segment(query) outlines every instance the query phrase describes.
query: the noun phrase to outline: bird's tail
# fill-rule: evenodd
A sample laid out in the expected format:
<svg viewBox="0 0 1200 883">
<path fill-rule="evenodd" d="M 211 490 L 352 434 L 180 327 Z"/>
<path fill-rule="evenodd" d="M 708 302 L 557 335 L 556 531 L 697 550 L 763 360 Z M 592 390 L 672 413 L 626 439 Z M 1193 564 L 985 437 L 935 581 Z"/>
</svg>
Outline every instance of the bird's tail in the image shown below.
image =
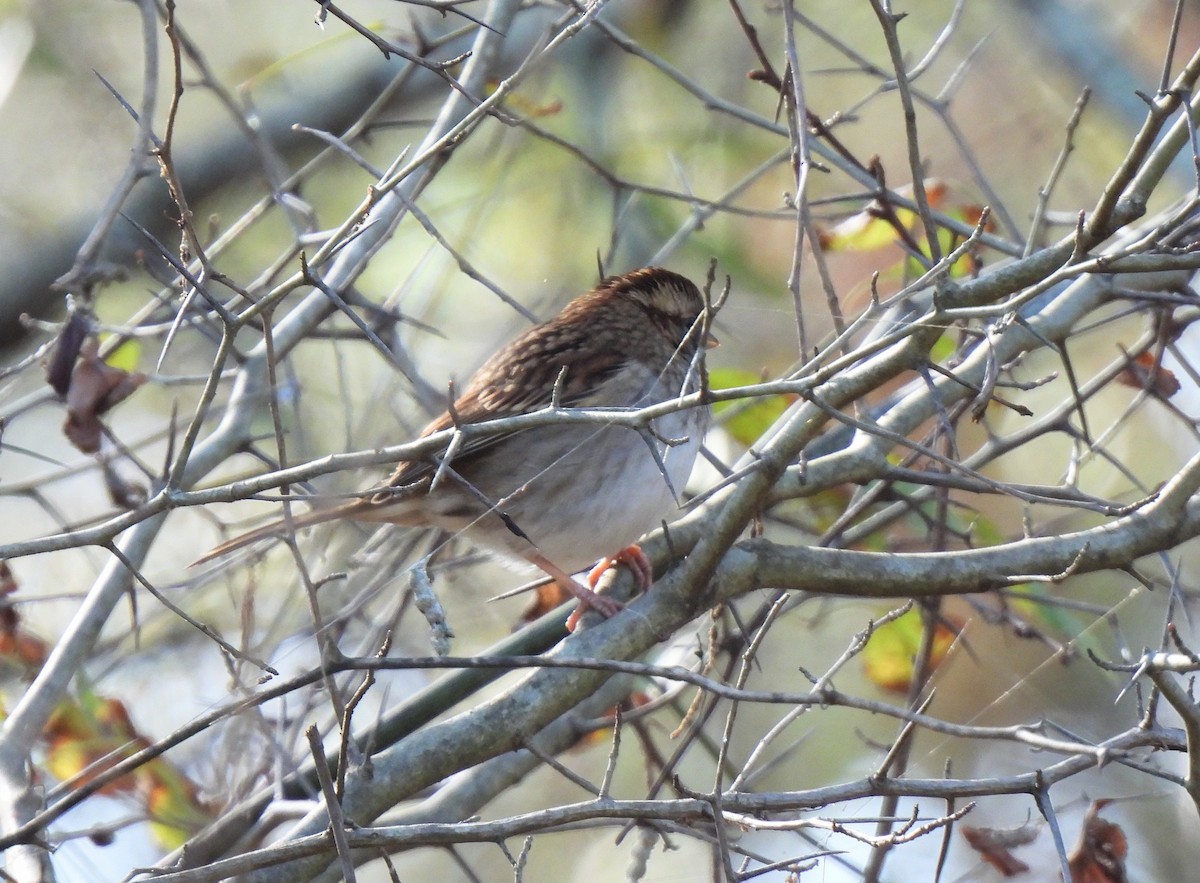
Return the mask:
<svg viewBox="0 0 1200 883">
<path fill-rule="evenodd" d="M 345 515 L 345 505 L 332 508 L 318 509 L 287 519 L 279 519 L 243 534 L 237 536 L 213 548 L 193 562 L 190 566 L 197 566 L 268 538 L 277 538 L 285 536 L 291 531 L 337 519 Z"/>
</svg>

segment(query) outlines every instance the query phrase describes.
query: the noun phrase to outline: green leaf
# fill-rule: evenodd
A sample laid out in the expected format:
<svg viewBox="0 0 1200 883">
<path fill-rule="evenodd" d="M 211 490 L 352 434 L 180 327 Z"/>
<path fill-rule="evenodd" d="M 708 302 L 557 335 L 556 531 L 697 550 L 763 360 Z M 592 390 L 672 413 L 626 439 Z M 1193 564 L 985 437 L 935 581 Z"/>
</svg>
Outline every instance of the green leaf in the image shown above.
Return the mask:
<svg viewBox="0 0 1200 883">
<path fill-rule="evenodd" d="M 749 446 L 762 436 L 786 409 L 794 397 L 781 395 L 774 395 L 736 401 L 716 402 L 714 409 L 722 427 L 741 444 Z M 710 387 L 715 390 L 749 386 L 761 381 L 761 377 L 749 371 L 729 368 L 712 370 L 709 376 Z"/>
<path fill-rule="evenodd" d="M 107 355 L 104 360 L 109 366 L 123 370 L 129 373 L 134 373 L 137 369 L 140 360 L 142 348 L 138 340 L 131 338 L 121 343 L 117 348 Z"/>
</svg>

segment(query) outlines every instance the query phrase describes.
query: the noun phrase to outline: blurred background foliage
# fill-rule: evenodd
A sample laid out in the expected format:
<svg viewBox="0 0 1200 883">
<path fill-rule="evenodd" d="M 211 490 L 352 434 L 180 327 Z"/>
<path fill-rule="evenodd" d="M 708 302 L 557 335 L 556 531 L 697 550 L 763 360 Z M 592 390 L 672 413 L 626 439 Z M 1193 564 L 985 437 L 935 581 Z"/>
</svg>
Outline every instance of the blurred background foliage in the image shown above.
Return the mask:
<svg viewBox="0 0 1200 883">
<path fill-rule="evenodd" d="M 469 264 L 541 319 L 593 283 L 598 266 L 617 273 L 654 260 L 699 279 L 713 256 L 734 280 L 711 363 L 731 384 L 780 373 L 801 358 L 787 280 L 796 239 L 786 135 L 706 104 L 641 55 L 623 51 L 594 29 L 579 36 L 519 89 L 508 105 L 528 126 L 489 121 L 459 148 L 418 204 L 440 235 Z M 1064 225 L 1091 204 L 1125 150 L 1142 112 L 1135 90 L 1155 90 L 1173 6 L 1161 0 L 970 2 L 919 85 L 948 102 L 949 126 L 922 108 L 922 154 L 956 206 L 992 205 L 1003 232 L 1026 231 L 1041 186 L 1064 142 L 1064 126 L 1084 85 L 1095 90 L 1051 206 Z M 54 289 L 125 165 L 136 126 L 99 77 L 136 106 L 142 83 L 142 39 L 137 9 L 114 0 L 12 0 L 0 6 L 0 319 L 5 364 L 15 364 L 50 338 L 48 329 L 19 321 L 21 313 L 60 321 L 65 293 Z M 317 27 L 317 4 L 291 0 L 179 0 L 177 20 L 220 84 L 259 126 L 255 145 L 188 65 L 174 152 L 201 233 L 215 239 L 326 145 L 292 124 L 341 133 L 376 99 L 400 67 L 334 19 Z M 448 378 L 462 379 L 528 320 L 461 272 L 455 258 L 410 215 L 357 283 L 357 295 L 400 313 L 393 333 L 427 387 L 415 390 L 369 344 L 332 338 L 305 342 L 283 364 L 291 461 L 404 440 L 438 407 Z M 61 436 L 62 413 L 37 370 L 0 380 L 0 542 L 50 533 L 113 512 L 100 471 Z M 860 161 L 877 155 L 891 186 L 909 183 L 903 122 L 893 91 L 879 88 L 891 65 L 868 4 L 812 0 L 797 8 L 828 34 L 801 29 L 798 40 L 806 101 Z M 307 606 L 293 583 L 268 566 L 202 582 L 184 566 L 221 537 L 211 512 L 174 512 L 170 541 L 158 544 L 145 572 L 192 613 L 297 666 L 310 664 L 312 647 L 288 641 L 308 624 Z M 147 599 L 110 627 L 94 676 L 104 691 L 123 696 L 140 733 L 160 737 L 212 701 L 208 685 L 225 680 L 219 657 L 194 631 Z M 706 0 L 617 0 L 603 20 L 728 107 L 771 122 L 777 113 L 777 94 L 746 76 L 758 63 L 726 4 Z M 972 633 L 975 651 L 941 673 L 941 715 L 1014 720 L 1046 705 L 1073 709 L 1079 727 L 1103 734 L 1109 726 L 1086 682 L 1106 680 L 1094 670 L 1043 665 L 1056 648 L 983 629 Z M 277 199 L 213 261 L 241 286 L 263 287 L 275 262 L 291 273 L 298 210 L 313 232 L 337 227 L 378 177 L 335 151 L 302 179 L 290 208 Z M 194 333 L 175 342 L 159 366 L 162 337 L 142 338 L 131 354 L 151 380 L 112 419 L 113 431 L 152 472 L 162 467 L 170 409 L 192 413 L 216 342 Z M 105 558 L 100 551 L 83 549 L 13 562 L 23 602 L 26 627 L 48 638 L 60 631 Z M 115 273 L 94 302 L 101 321 L 123 327 L 168 277 L 142 234 L 118 219 L 105 254 Z M 443 98 L 442 83 L 422 72 L 401 86 L 354 146 L 366 163 L 383 169 L 422 134 Z M 772 635 L 798 687 L 796 647 L 807 669 L 821 671 L 875 606 L 840 602 L 822 605 Z M 435 57 L 450 58 L 465 48 L 470 22 L 396 2 L 357 0 L 349 12 L 403 46 L 462 30 Z M 776 774 L 798 788 L 876 760 L 836 725 L 836 712 Z M 513 579 L 491 570 L 468 591 L 442 590 L 459 635 L 455 651 L 466 655 L 505 634 L 513 608 L 477 604 Z M 867 301 L 872 272 L 894 289 L 905 266 L 898 248 L 849 248 L 827 254 L 830 275 L 848 313 Z M 238 770 L 245 733 L 226 734 L 213 761 L 213 742 L 172 753 L 210 796 L 220 794 L 229 770 Z M 818 170 L 808 193 L 826 230 L 864 209 L 866 192 L 839 171 Z M 173 249 L 179 244 L 163 183 L 151 173 L 125 209 Z M 954 10 L 950 0 L 921 0 L 906 7 L 903 32 L 913 58 L 925 53 Z M 1137 631 L 1140 595 L 1112 575 L 1094 577 L 1091 601 Z M 771 59 L 783 58 L 782 18 L 775 4 L 741 2 Z M 820 279 L 809 262 L 802 276 L 802 298 L 813 341 L 830 326 Z M 330 602 L 393 615 L 395 582 L 380 576 L 366 593 Z M 570 795 L 562 779 L 539 773 L 530 794 L 510 795 L 498 811 Z M 1138 858 L 1153 879 L 1180 879 L 1170 856 L 1145 850 Z M 1004 766 L 1005 745 L 984 756 L 956 755 L 956 770 Z M 1094 618 L 1065 614 L 1048 629 L 1066 642 Z M 274 509 L 249 503 L 216 513 L 233 526 Z M 829 523 L 818 498 L 795 516 L 816 534 Z M 981 515 L 984 530 L 1019 530 L 1019 516 L 1003 511 Z M 1140 835 L 1175 831 L 1174 815 L 1142 816 Z M 728 212 L 639 187 L 716 201 L 743 186 Z M 527 879 L 565 879 L 543 855 L 535 855 Z M 712 442 L 731 450 L 754 436 L 754 422 Z M 170 63 L 161 56 L 159 116 L 170 102 Z M 1200 41 L 1195 4 L 1189 4 L 1181 45 Z M 926 738 L 913 756 L 942 760 L 947 748 Z M 322 482 L 327 490 L 359 488 L 362 474 Z M 243 456 L 213 480 L 262 467 Z M 951 617 L 961 627 L 979 612 L 963 601 Z M 888 677 L 866 672 L 860 689 L 886 689 Z M 156 321 L 169 321 L 174 304 L 165 296 Z M 1165 461 L 1136 463 L 1150 472 L 1171 468 Z M 887 742 L 892 723 L 869 735 Z M 603 748 L 586 762 L 603 767 Z"/>
</svg>

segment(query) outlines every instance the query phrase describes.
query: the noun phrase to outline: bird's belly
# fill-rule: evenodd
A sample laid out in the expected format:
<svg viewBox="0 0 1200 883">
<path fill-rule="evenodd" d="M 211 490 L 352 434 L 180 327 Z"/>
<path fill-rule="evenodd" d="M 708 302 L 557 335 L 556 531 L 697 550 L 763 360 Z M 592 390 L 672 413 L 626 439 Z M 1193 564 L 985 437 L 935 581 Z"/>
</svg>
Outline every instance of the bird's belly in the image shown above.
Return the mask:
<svg viewBox="0 0 1200 883">
<path fill-rule="evenodd" d="M 702 420 L 673 414 L 656 428 L 660 437 L 687 440 L 675 446 L 652 440 L 666 468 L 666 478 L 647 440 L 631 428 L 582 426 L 572 430 L 572 443 L 565 446 L 560 435 L 552 453 L 542 457 L 535 434 L 531 435 L 519 473 L 502 478 L 490 476 L 478 486 L 527 538 L 523 538 L 493 513 L 486 514 L 466 531 L 474 542 L 517 557 L 528 551 L 530 540 L 545 557 L 569 573 L 581 570 L 604 556 L 618 552 L 677 511 L 676 493 L 681 493 L 692 468 L 703 429 Z"/>
</svg>

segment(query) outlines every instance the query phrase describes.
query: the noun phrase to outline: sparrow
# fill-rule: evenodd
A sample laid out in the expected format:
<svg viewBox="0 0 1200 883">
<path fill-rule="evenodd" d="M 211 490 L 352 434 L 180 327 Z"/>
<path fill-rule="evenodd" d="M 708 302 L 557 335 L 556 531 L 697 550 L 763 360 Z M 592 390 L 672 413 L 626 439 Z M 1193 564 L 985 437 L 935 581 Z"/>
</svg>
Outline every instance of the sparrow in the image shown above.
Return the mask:
<svg viewBox="0 0 1200 883">
<path fill-rule="evenodd" d="M 533 565 L 582 602 L 570 625 L 588 605 L 608 617 L 621 608 L 615 601 L 599 596 L 570 576 L 601 560 L 589 579 L 593 586 L 603 569 L 619 559 L 629 564 L 645 588 L 651 580 L 650 566 L 633 542 L 678 507 L 678 494 L 689 476 L 711 416 L 708 405 L 697 405 L 657 417 L 642 429 L 603 423 L 552 424 L 472 437 L 451 453 L 400 462 L 387 481 L 350 503 L 276 521 L 223 543 L 194 563 L 199 564 L 268 537 L 320 523 L 344 519 L 441 528 L 508 559 Z M 666 402 L 702 388 L 702 351 L 717 344 L 704 317 L 705 301 L 696 286 L 682 275 L 654 266 L 607 278 L 568 304 L 556 317 L 525 332 L 484 362 L 451 406 L 422 430 L 421 437 L 452 428 L 551 408 L 635 409 Z"/>
</svg>

